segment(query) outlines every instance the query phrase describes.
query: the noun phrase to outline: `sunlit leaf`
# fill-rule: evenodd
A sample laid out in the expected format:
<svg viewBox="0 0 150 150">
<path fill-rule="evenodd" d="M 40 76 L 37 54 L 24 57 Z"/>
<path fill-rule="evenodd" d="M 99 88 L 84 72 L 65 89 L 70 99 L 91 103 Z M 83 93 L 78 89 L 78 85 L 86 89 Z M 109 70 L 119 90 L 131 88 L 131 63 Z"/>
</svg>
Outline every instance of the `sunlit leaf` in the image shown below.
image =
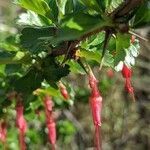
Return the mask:
<svg viewBox="0 0 150 150">
<path fill-rule="evenodd" d="M 116 37 L 116 51 L 114 63 L 115 67 L 122 59 L 123 61 L 126 55 L 125 49 L 129 47 L 130 45 L 130 36 L 127 34 L 122 34 L 118 33 Z"/>
</svg>

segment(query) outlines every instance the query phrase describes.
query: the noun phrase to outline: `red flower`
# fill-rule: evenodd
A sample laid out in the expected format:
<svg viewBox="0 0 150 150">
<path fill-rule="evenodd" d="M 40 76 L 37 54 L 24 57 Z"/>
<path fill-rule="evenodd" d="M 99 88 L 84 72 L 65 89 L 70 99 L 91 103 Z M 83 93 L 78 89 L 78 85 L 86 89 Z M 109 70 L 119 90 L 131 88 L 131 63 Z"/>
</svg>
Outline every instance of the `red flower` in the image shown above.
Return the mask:
<svg viewBox="0 0 150 150">
<path fill-rule="evenodd" d="M 0 125 L 0 140 L 3 142 L 7 141 L 6 140 L 7 131 L 7 127 L 5 122 L 1 122 Z"/>
<path fill-rule="evenodd" d="M 46 111 L 50 111 L 51 112 L 53 107 L 53 103 L 50 96 L 45 96 L 44 98 L 44 102 L 46 110 Z"/>
<path fill-rule="evenodd" d="M 21 131 L 21 132 L 25 133 L 27 129 L 27 124 L 25 119 L 23 115 L 23 109 L 24 109 L 23 105 L 17 105 L 16 108 L 16 125 Z"/>
<path fill-rule="evenodd" d="M 89 84 L 91 88 L 91 95 L 89 100 L 91 109 L 92 111 L 93 120 L 95 125 L 101 125 L 101 119 L 102 103 L 102 98 L 99 91 L 96 78 L 95 77 L 92 72 L 91 72 L 89 76 Z"/>
<path fill-rule="evenodd" d="M 55 145 L 56 143 L 56 125 L 54 121 L 47 123 L 48 133 L 49 140 L 52 145 Z"/>
<path fill-rule="evenodd" d="M 62 82 L 59 82 L 59 86 L 60 90 L 61 93 L 64 98 L 64 99 L 68 100 L 70 96 L 69 95 L 67 90 L 65 86 Z"/>
<path fill-rule="evenodd" d="M 133 71 L 124 64 L 122 70 L 122 76 L 125 78 L 131 78 L 132 72 Z"/>
<path fill-rule="evenodd" d="M 16 126 L 18 127 L 19 131 L 19 140 L 20 148 L 21 150 L 25 150 L 26 148 L 25 139 L 24 139 L 27 128 L 27 124 L 25 119 L 23 115 L 24 106 L 22 105 L 21 101 L 19 101 L 16 106 Z"/>
<path fill-rule="evenodd" d="M 125 79 L 125 89 L 128 93 L 132 95 L 133 101 L 135 101 L 134 92 L 134 88 L 132 86 L 131 82 L 132 70 L 129 68 L 124 64 L 123 67 L 122 71 L 122 75 Z"/>
<path fill-rule="evenodd" d="M 56 126 L 53 116 L 52 112 L 53 110 L 53 104 L 52 100 L 50 96 L 45 96 L 44 99 L 45 112 L 46 116 L 46 123 L 48 130 L 48 136 L 49 140 L 53 147 L 53 150 L 55 149 L 56 139 Z"/>
<path fill-rule="evenodd" d="M 99 150 L 101 149 L 101 145 L 99 131 L 101 129 L 99 129 L 101 125 L 101 120 L 102 104 L 102 97 L 99 91 L 97 83 L 98 83 L 98 82 L 93 73 L 92 74 L 92 70 L 89 75 L 89 83 L 91 90 L 91 95 L 89 99 L 90 105 L 90 106 L 92 113 L 93 120 L 95 127 L 95 141 L 96 149 Z"/>
<path fill-rule="evenodd" d="M 89 99 L 92 112 L 93 119 L 94 125 L 102 126 L 101 125 L 101 117 L 102 103 L 102 97 L 100 96 L 95 96 L 91 95 L 90 99 Z"/>
</svg>

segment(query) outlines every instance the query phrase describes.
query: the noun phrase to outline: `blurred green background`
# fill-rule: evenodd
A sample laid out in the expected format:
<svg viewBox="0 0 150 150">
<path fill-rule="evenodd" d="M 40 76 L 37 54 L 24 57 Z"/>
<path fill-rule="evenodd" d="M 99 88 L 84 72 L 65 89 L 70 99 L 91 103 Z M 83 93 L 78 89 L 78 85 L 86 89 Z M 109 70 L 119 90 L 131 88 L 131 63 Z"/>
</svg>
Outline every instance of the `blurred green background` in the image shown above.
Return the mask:
<svg viewBox="0 0 150 150">
<path fill-rule="evenodd" d="M 100 81 L 99 85 L 103 96 L 103 110 L 102 117 L 103 121 L 102 128 L 102 138 L 103 150 L 150 150 L 150 60 L 149 54 L 150 52 L 150 43 L 141 41 L 140 42 L 141 47 L 139 56 L 136 60 L 136 64 L 133 70 L 133 74 L 132 81 L 135 91 L 136 103 L 133 103 L 130 96 L 124 92 L 124 80 L 122 77 L 120 72 L 115 72 L 113 77 L 109 77 L 107 73 L 108 69 L 106 67 L 101 74 L 97 73 L 98 68 L 94 67 L 94 71 L 97 77 Z M 88 103 L 89 89 L 87 87 L 88 82 L 85 76 L 70 74 L 67 80 L 68 84 L 72 84 L 75 95 L 74 105 L 66 107 L 63 109 L 56 110 L 57 122 L 57 129 L 58 133 L 57 142 L 57 150 L 89 150 L 93 148 L 93 144 L 94 128 L 90 111 Z M 45 121 L 44 112 L 40 112 L 40 117 L 33 112 L 29 112 L 25 116 L 28 122 L 29 129 L 27 133 L 26 140 L 27 146 L 29 150 L 47 150 L 52 148 L 48 142 L 45 127 Z M 24 11 L 16 6 L 9 0 L 0 0 L 0 41 L 1 41 L 10 35 L 18 32 L 18 28 L 15 23 L 17 17 L 19 13 Z M 15 111 L 11 109 L 7 110 L 9 123 L 8 126 L 8 136 L 7 141 L 5 145 L 5 149 L 12 150 L 18 150 L 18 138 L 17 136 L 18 132 L 15 126 Z M 137 31 L 145 37 L 149 38 L 150 34 L 150 27 L 146 27 Z M 4 145 L 0 142 L 0 149 L 4 149 Z M 62 105 L 62 102 L 58 101 L 57 102 L 58 105 Z"/>
</svg>

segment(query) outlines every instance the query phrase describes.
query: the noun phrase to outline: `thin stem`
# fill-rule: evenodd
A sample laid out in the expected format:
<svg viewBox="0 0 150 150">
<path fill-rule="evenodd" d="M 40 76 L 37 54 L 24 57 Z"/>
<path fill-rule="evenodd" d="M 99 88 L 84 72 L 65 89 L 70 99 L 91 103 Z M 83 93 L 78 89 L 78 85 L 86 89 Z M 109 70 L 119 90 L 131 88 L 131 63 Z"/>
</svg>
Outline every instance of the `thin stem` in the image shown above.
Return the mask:
<svg viewBox="0 0 150 150">
<path fill-rule="evenodd" d="M 148 38 L 147 40 L 145 37 L 143 37 L 140 35 L 130 30 L 129 33 L 147 42 L 148 42 Z"/>
<path fill-rule="evenodd" d="M 135 96 L 133 92 L 132 91 L 131 95 L 133 102 L 136 102 Z"/>
<path fill-rule="evenodd" d="M 96 125 L 95 128 L 95 144 L 96 150 L 102 150 L 102 146 L 101 135 L 101 129 L 99 125 Z"/>
<path fill-rule="evenodd" d="M 103 69 L 102 68 L 102 67 L 104 60 L 104 56 L 106 52 L 107 47 L 112 34 L 111 32 L 112 31 L 108 29 L 108 30 L 105 31 L 105 38 L 103 48 L 101 59 L 99 70 Z"/>
<path fill-rule="evenodd" d="M 87 63 L 88 72 L 89 74 L 93 74 L 93 72 L 89 64 Z"/>
<path fill-rule="evenodd" d="M 19 134 L 20 149 L 22 150 L 26 150 L 26 145 L 24 139 L 24 134 L 20 129 Z"/>
<path fill-rule="evenodd" d="M 63 62 L 61 64 L 63 65 L 67 59 L 72 46 L 72 44 L 70 44 L 65 55 Z"/>
<path fill-rule="evenodd" d="M 52 150 L 55 150 L 55 146 L 56 145 L 52 144 Z"/>
</svg>

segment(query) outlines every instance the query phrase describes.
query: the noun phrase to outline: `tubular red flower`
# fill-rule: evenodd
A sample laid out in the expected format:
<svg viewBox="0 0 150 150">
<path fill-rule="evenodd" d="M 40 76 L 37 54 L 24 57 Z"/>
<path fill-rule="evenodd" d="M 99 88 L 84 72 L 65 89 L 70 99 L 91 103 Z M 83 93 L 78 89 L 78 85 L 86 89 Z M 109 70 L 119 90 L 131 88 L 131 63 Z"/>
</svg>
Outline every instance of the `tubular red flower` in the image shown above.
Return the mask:
<svg viewBox="0 0 150 150">
<path fill-rule="evenodd" d="M 98 125 L 101 126 L 101 117 L 102 103 L 102 97 L 101 96 L 97 96 L 97 97 L 91 95 L 90 100 L 90 104 L 92 112 L 93 119 L 94 125 Z"/>
<path fill-rule="evenodd" d="M 51 97 L 47 95 L 47 96 L 44 97 L 44 102 L 46 110 L 47 111 L 51 112 L 53 107 L 53 103 Z"/>
<path fill-rule="evenodd" d="M 90 73 L 89 78 L 89 84 L 91 88 L 91 95 L 89 100 L 91 109 L 92 110 L 93 120 L 95 125 L 101 125 L 101 119 L 102 103 L 102 98 L 98 89 L 97 82 L 97 81 L 94 75 L 92 74 L 94 73 Z"/>
<path fill-rule="evenodd" d="M 20 104 L 16 106 L 16 125 L 21 131 L 21 132 L 25 133 L 27 129 L 27 124 L 25 119 L 23 115 L 23 110 L 24 108 L 22 104 Z"/>
<path fill-rule="evenodd" d="M 21 150 L 25 150 L 26 148 L 25 140 L 24 137 L 25 139 L 25 134 L 27 130 L 27 124 L 25 119 L 23 115 L 24 106 L 23 105 L 21 102 L 22 101 L 19 101 L 16 106 L 16 126 L 18 127 L 19 131 L 19 138 L 20 148 Z"/>
<path fill-rule="evenodd" d="M 52 145 L 55 145 L 56 143 L 56 125 L 54 121 L 51 122 L 47 124 L 48 132 L 49 141 L 50 141 Z"/>
<path fill-rule="evenodd" d="M 91 95 L 89 99 L 90 105 L 90 106 L 92 113 L 93 120 L 95 127 L 95 141 L 96 149 L 98 150 L 102 149 L 101 148 L 100 133 L 99 132 L 100 129 L 99 129 L 101 125 L 101 120 L 102 104 L 102 96 L 100 94 L 97 83 L 98 83 L 98 82 L 95 77 L 93 73 L 92 74 L 92 70 L 89 75 L 89 83 L 91 90 Z"/>
<path fill-rule="evenodd" d="M 122 75 L 125 79 L 125 90 L 130 94 L 131 94 L 133 101 L 135 101 L 134 92 L 134 88 L 132 86 L 131 82 L 132 70 L 129 68 L 124 64 L 123 67 L 122 71 Z"/>
<path fill-rule="evenodd" d="M 124 64 L 122 70 L 122 76 L 125 78 L 131 78 L 132 74 L 132 70 Z"/>
<path fill-rule="evenodd" d="M 64 99 L 68 100 L 70 96 L 69 95 L 67 90 L 65 86 L 62 82 L 59 82 L 59 86 L 60 90 L 61 93 L 64 98 Z"/>
<path fill-rule="evenodd" d="M 53 110 L 53 104 L 52 100 L 50 96 L 45 96 L 44 99 L 45 112 L 46 116 L 46 123 L 48 130 L 48 136 L 49 140 L 53 147 L 53 150 L 55 149 L 56 139 L 56 126 L 53 116 L 52 112 Z"/>
<path fill-rule="evenodd" d="M 4 144 L 6 140 L 7 130 L 7 126 L 5 122 L 4 121 L 0 123 L 0 139 Z"/>
</svg>

